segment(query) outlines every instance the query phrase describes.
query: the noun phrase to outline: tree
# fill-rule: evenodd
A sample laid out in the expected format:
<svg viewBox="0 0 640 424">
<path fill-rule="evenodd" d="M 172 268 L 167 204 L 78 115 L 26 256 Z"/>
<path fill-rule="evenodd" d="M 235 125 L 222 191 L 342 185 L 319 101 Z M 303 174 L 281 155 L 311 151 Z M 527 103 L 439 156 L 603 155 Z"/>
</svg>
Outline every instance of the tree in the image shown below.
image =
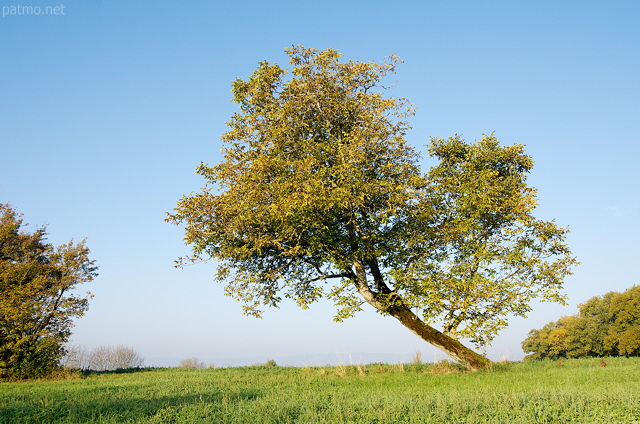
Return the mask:
<svg viewBox="0 0 640 424">
<path fill-rule="evenodd" d="M 82 346 L 70 345 L 65 347 L 65 353 L 62 359 L 61 363 L 63 367 L 73 369 L 78 369 L 82 370 L 89 369 L 88 354 L 86 348 Z"/>
<path fill-rule="evenodd" d="M 593 297 L 579 307 L 579 313 L 575 315 L 561 318 L 557 321 L 549 323 L 539 330 L 532 330 L 522 343 L 523 351 L 530 353 L 526 359 L 594 357 L 615 356 L 640 356 L 640 286 L 635 286 L 623 293 L 609 292 L 602 296 Z"/>
<path fill-rule="evenodd" d="M 560 318 L 557 322 L 553 322 L 546 325 L 540 330 L 534 330 L 529 333 L 529 336 L 522 345 L 524 351 L 537 353 L 529 355 L 525 359 L 562 358 L 572 358 L 586 356 L 591 356 L 592 344 L 587 342 L 589 332 L 589 328 L 584 328 L 584 321 L 578 319 L 574 316 Z"/>
<path fill-rule="evenodd" d="M 640 356 L 640 286 L 636 286 L 611 298 L 608 318 L 611 324 L 604 339 L 605 348 L 622 356 Z"/>
<path fill-rule="evenodd" d="M 121 345 L 115 347 L 102 345 L 95 348 L 89 353 L 86 359 L 81 362 L 86 362 L 86 368 L 95 371 L 109 371 L 135 368 L 139 368 L 144 364 L 144 359 L 135 349 Z"/>
<path fill-rule="evenodd" d="M 46 243 L 46 228 L 38 228 L 32 233 L 23 232 L 21 216 L 8 205 L 0 203 L 0 378 L 25 378 L 46 376 L 57 368 L 64 353 L 63 345 L 70 337 L 73 318 L 82 316 L 88 307 L 89 292 L 84 296 L 74 293 L 77 286 L 90 281 L 98 274 L 94 261 L 89 259 L 89 251 L 84 241 L 74 245 L 73 241 L 58 247 Z"/>
<path fill-rule="evenodd" d="M 195 369 L 202 369 L 206 367 L 205 363 L 200 361 L 199 359 L 195 357 L 185 359 L 181 360 L 179 365 L 178 368 Z"/>
<path fill-rule="evenodd" d="M 184 196 L 166 220 L 185 227 L 185 242 L 193 247 L 193 256 L 179 260 L 178 265 L 212 258 L 219 263 L 215 279 L 226 284 L 226 293 L 244 303 L 244 314 L 260 316 L 262 305 L 277 306 L 283 296 L 295 300 L 303 309 L 326 295 L 338 308 L 335 319 L 339 321 L 356 314 L 365 302 L 382 314 L 392 316 L 421 338 L 436 346 L 472 371 L 488 367 L 491 361 L 459 342 L 466 338 L 479 345 L 487 344 L 504 325 L 508 314 L 526 315 L 531 298 L 563 302 L 559 289 L 576 261 L 563 241 L 567 231 L 532 217 L 536 192 L 525 183 L 533 162 L 520 145 L 501 147 L 492 134 L 471 145 L 458 137 L 432 139 L 428 152 L 441 162 L 426 174 L 420 173 L 418 153 L 404 140 L 412 107 L 405 99 L 383 97 L 382 81 L 401 62 L 394 54 L 384 62 L 342 62 L 336 49 L 319 51 L 298 46 L 286 50 L 293 68 L 290 74 L 275 63 L 262 62 L 250 78 L 233 82 L 232 92 L 239 109 L 228 122 L 229 131 L 222 136 L 224 160 L 216 166 L 200 165 L 196 171 L 209 183 L 201 192 Z M 443 322 L 442 332 L 433 326 Z"/>
</svg>

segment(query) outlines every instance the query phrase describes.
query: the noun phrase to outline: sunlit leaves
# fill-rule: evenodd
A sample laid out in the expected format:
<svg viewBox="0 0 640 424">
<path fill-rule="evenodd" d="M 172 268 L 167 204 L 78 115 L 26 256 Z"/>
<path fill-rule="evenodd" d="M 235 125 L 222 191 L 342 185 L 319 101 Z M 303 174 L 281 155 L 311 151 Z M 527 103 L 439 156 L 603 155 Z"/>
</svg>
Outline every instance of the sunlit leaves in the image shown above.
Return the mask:
<svg viewBox="0 0 640 424">
<path fill-rule="evenodd" d="M 37 229 L 31 234 L 21 231 L 22 221 L 18 213 L 7 205 L 0 204 L 0 377 L 40 377 L 51 371 L 57 364 L 63 352 L 62 346 L 69 337 L 73 318 L 82 316 L 87 309 L 90 294 L 80 295 L 74 291 L 77 285 L 91 281 L 96 275 L 97 268 L 94 262 L 88 258 L 89 251 L 84 242 L 76 244 L 70 243 L 55 247 L 45 242 L 45 229 Z"/>
<path fill-rule="evenodd" d="M 403 119 L 411 113 L 406 101 L 381 97 L 379 84 L 386 74 L 392 71 L 399 59 L 392 57 L 384 64 L 351 62 L 341 63 L 339 53 L 333 50 L 319 51 L 295 47 L 288 50 L 294 69 L 289 76 L 276 65 L 262 63 L 247 81 L 236 80 L 233 86 L 234 98 L 241 108 L 229 123 L 229 131 L 223 135 L 225 160 L 214 167 L 202 165 L 197 169 L 219 192 L 214 194 L 210 189 L 183 199 L 171 219 L 186 224 L 186 241 L 194 245 L 194 252 L 201 257 L 211 256 L 244 273 L 252 274 L 262 285 L 273 286 L 276 280 L 303 306 L 321 296 L 320 287 L 350 269 L 353 256 L 367 252 L 373 254 L 386 249 L 386 233 L 392 232 L 402 210 L 410 199 L 411 191 L 423 182 L 415 164 L 417 156 L 406 144 L 403 137 L 408 125 Z M 262 290 L 248 290 L 248 277 L 239 278 L 234 274 L 233 280 L 219 274 L 221 279 L 230 283 L 229 292 L 238 294 L 242 301 L 257 299 L 262 303 L 277 302 L 275 296 L 268 300 Z M 357 243 L 350 243 L 347 225 L 357 226 L 362 234 Z"/>
<path fill-rule="evenodd" d="M 417 166 L 419 155 L 405 140 L 413 107 L 406 100 L 385 96 L 384 80 L 401 60 L 394 54 L 381 63 L 341 61 L 341 54 L 332 49 L 320 51 L 297 46 L 288 49 L 291 71 L 263 61 L 248 79 L 233 82 L 233 99 L 239 106 L 222 137 L 224 160 L 213 167 L 202 163 L 197 170 L 209 184 L 202 192 L 183 197 L 167 220 L 185 227 L 185 241 L 193 247 L 193 260 L 214 258 L 219 264 L 217 279 L 226 284 L 226 292 L 244 304 L 246 314 L 259 315 L 263 305 L 275 306 L 286 296 L 304 307 L 325 296 L 334 301 L 338 310 L 335 318 L 340 320 L 356 314 L 364 299 L 382 313 L 417 310 L 426 321 L 444 323 L 444 332 L 454 338 L 468 338 L 479 344 L 487 344 L 506 323 L 506 315 L 525 315 L 533 298 L 562 302 L 560 287 L 576 262 L 565 243 L 567 230 L 534 218 L 535 192 L 525 181 L 534 164 L 521 145 L 502 146 L 492 134 L 470 144 L 459 137 L 432 140 L 427 150 L 439 163 L 424 175 Z"/>
<path fill-rule="evenodd" d="M 547 324 L 541 330 L 532 330 L 522 344 L 524 352 L 531 352 L 528 357 L 533 359 L 565 357 L 569 358 L 589 356 L 640 356 L 640 286 L 635 286 L 622 293 L 610 292 L 602 296 L 593 297 L 580 306 L 579 314 L 568 317 L 562 317 L 558 321 Z"/>
<path fill-rule="evenodd" d="M 564 241 L 567 231 L 550 222 L 536 220 L 531 214 L 535 207 L 535 190 L 527 186 L 525 177 L 534 164 L 521 145 L 501 147 L 494 136 L 486 136 L 478 142 L 469 144 L 457 136 L 446 140 L 433 138 L 428 151 L 441 162 L 428 173 L 426 222 L 432 239 L 411 246 L 415 252 L 405 267 L 398 266 L 390 272 L 397 281 L 396 288 L 406 293 L 404 297 L 411 307 L 419 309 L 427 322 L 444 321 L 444 331 L 457 337 L 469 338 L 479 344 L 485 344 L 493 338 L 498 330 L 507 326 L 506 317 L 510 314 L 525 315 L 533 298 L 551 301 L 562 302 L 563 298 L 559 291 L 565 278 L 577 263 Z"/>
</svg>

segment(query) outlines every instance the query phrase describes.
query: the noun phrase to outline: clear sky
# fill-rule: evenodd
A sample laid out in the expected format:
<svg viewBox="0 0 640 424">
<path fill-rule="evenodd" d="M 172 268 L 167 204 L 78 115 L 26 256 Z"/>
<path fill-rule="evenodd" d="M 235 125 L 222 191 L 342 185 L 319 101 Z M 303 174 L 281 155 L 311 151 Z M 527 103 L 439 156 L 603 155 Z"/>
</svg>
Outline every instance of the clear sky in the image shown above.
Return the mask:
<svg viewBox="0 0 640 424">
<path fill-rule="evenodd" d="M 572 228 L 568 241 L 582 264 L 566 282 L 569 306 L 537 304 L 527 319 L 515 317 L 487 351 L 491 359 L 521 359 L 520 343 L 532 329 L 576 312 L 576 305 L 593 296 L 626 289 L 640 282 L 637 264 L 640 256 L 639 143 L 640 103 L 640 1 L 348 1 L 246 1 L 0 0 L 0 202 L 9 202 L 33 225 L 48 224 L 51 243 L 85 239 L 100 267 L 100 276 L 87 287 L 95 296 L 85 317 L 77 321 L 72 343 L 90 348 L 103 344 L 132 346 L 146 358 L 146 365 L 175 365 L 188 356 L 219 365 L 243 365 L 274 359 L 280 364 L 409 360 L 417 349 L 426 361 L 445 358 L 392 319 L 368 311 L 342 324 L 332 323 L 333 306 L 323 302 L 303 311 L 290 304 L 267 311 L 262 320 L 241 316 L 241 309 L 212 279 L 214 263 L 174 270 L 173 260 L 188 253 L 180 229 L 164 222 L 165 212 L 172 210 L 180 196 L 199 189 L 204 182 L 193 172 L 200 160 L 213 165 L 220 160 L 219 137 L 236 106 L 230 102 L 231 80 L 248 76 L 262 59 L 287 65 L 283 49 L 295 44 L 318 48 L 336 47 L 350 60 L 379 60 L 395 52 L 405 61 L 394 77 L 393 95 L 406 97 L 418 108 L 408 140 L 419 150 L 433 136 L 447 137 L 457 133 L 472 141 L 491 131 L 505 144 L 522 143 L 537 163 L 528 181 L 539 190 L 538 216 Z"/>
</svg>

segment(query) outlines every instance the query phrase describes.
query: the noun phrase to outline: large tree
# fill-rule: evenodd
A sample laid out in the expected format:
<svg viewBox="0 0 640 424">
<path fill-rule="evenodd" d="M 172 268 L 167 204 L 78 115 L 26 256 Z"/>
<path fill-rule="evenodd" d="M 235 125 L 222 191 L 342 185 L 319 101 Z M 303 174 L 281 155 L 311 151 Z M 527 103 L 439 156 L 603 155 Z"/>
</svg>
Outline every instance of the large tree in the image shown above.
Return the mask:
<svg viewBox="0 0 640 424">
<path fill-rule="evenodd" d="M 549 323 L 539 330 L 531 330 L 528 336 L 522 343 L 523 351 L 529 354 L 526 359 L 562 358 L 617 356 L 640 356 L 640 286 L 635 286 L 621 293 L 611 291 L 602 296 L 595 296 L 579 306 L 579 312 L 574 315 L 561 318 L 557 321 Z"/>
<path fill-rule="evenodd" d="M 245 314 L 260 316 L 262 305 L 276 306 L 283 296 L 294 299 L 302 308 L 325 296 L 337 304 L 336 321 L 354 315 L 365 302 L 382 314 L 392 316 L 421 338 L 436 346 L 472 371 L 488 367 L 491 361 L 459 342 L 466 338 L 479 345 L 488 343 L 506 323 L 507 314 L 526 315 L 532 298 L 563 302 L 559 288 L 575 261 L 564 242 L 566 230 L 532 217 L 536 192 L 525 183 L 533 162 L 520 145 L 502 147 L 493 136 L 484 136 L 480 142 L 470 144 L 458 137 L 432 140 L 428 152 L 440 162 L 425 175 L 418 169 L 419 154 L 404 140 L 412 107 L 405 99 L 384 96 L 383 78 L 394 71 L 399 59 L 393 55 L 383 62 L 342 62 L 336 49 L 319 51 L 298 46 L 286 50 L 292 66 L 290 73 L 276 64 L 262 62 L 248 80 L 236 79 L 231 92 L 239 108 L 228 123 L 229 131 L 222 136 L 224 160 L 213 167 L 202 163 L 197 170 L 209 183 L 201 192 L 182 197 L 168 221 L 185 226 L 185 242 L 193 247 L 193 255 L 178 263 L 211 259 L 218 261 L 216 279 L 226 284 L 226 293 L 243 302 Z"/>
<path fill-rule="evenodd" d="M 46 376 L 57 368 L 64 353 L 64 344 L 69 338 L 73 318 L 82 316 L 88 307 L 89 293 L 82 295 L 75 292 L 77 285 L 91 281 L 96 275 L 97 268 L 89 256 L 89 250 L 83 241 L 77 244 L 72 242 L 56 247 L 46 242 L 46 228 L 38 228 L 31 233 L 23 231 L 23 222 L 20 215 L 8 205 L 0 203 L 0 378 L 25 378 Z"/>
</svg>

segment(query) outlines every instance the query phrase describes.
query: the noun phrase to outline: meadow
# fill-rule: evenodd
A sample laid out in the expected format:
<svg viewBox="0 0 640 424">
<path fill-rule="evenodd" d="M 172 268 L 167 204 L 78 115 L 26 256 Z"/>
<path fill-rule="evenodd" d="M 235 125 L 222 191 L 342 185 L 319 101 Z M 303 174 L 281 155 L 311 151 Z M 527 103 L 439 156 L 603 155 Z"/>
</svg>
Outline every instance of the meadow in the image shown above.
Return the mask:
<svg viewBox="0 0 640 424">
<path fill-rule="evenodd" d="M 606 366 L 601 366 L 598 359 L 579 359 L 556 361 L 498 363 L 491 371 L 468 373 L 449 363 L 427 364 L 378 364 L 297 368 L 293 367 L 262 366 L 210 369 L 156 369 L 80 374 L 63 380 L 0 383 L 0 423 L 333 423 L 640 423 L 640 358 L 606 358 Z"/>
</svg>

